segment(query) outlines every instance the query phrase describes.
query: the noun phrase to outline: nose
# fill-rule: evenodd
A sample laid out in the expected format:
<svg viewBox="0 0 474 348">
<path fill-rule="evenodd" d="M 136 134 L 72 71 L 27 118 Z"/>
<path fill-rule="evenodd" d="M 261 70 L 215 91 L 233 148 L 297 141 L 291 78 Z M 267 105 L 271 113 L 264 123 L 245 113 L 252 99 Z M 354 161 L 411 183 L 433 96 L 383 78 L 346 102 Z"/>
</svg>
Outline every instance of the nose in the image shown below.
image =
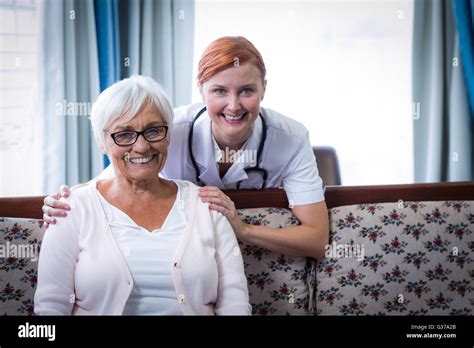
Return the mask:
<svg viewBox="0 0 474 348">
<path fill-rule="evenodd" d="M 144 138 L 143 134 L 140 134 L 137 139 L 137 140 L 133 146 L 133 149 L 137 152 L 145 152 L 149 150 L 151 146 L 149 142 Z"/>
<path fill-rule="evenodd" d="M 227 107 L 228 110 L 233 113 L 239 112 L 241 108 L 240 99 L 238 95 L 231 95 L 228 100 Z"/>
</svg>

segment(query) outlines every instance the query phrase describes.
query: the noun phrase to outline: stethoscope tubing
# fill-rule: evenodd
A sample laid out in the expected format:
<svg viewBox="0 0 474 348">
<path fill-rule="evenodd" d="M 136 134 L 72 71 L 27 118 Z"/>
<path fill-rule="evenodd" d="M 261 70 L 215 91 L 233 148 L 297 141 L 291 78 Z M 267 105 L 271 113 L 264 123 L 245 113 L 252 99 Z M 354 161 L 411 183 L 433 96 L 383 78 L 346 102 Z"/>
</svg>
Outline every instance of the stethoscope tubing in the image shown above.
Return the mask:
<svg viewBox="0 0 474 348">
<path fill-rule="evenodd" d="M 262 188 L 265 188 L 268 176 L 268 172 L 264 169 L 260 167 L 260 163 L 263 150 L 267 135 L 267 129 L 265 120 L 261 112 L 259 112 L 259 116 L 262 122 L 262 135 L 257 152 L 257 156 L 256 165 L 253 167 L 249 167 L 244 169 L 246 173 L 253 171 L 259 172 L 262 176 L 263 180 Z M 188 138 L 188 150 L 191 162 L 194 168 L 196 177 L 196 182 L 199 186 L 203 186 L 207 185 L 200 179 L 200 171 L 194 156 L 192 146 L 194 127 L 196 120 L 208 109 L 204 106 L 196 115 L 193 120 L 190 127 Z M 237 187 L 239 190 L 241 181 L 237 182 Z"/>
</svg>

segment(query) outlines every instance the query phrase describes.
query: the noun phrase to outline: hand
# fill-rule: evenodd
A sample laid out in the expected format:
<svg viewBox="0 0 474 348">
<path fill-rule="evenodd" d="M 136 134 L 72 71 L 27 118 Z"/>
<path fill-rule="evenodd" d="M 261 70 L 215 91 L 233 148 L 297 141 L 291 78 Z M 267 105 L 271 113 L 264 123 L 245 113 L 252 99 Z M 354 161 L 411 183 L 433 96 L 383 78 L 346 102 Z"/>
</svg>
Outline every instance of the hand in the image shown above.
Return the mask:
<svg viewBox="0 0 474 348">
<path fill-rule="evenodd" d="M 49 224 L 55 224 L 57 220 L 53 218 L 54 216 L 59 217 L 63 217 L 67 216 L 66 210 L 70 210 L 70 206 L 64 202 L 58 201 L 62 197 L 66 198 L 69 197 L 70 193 L 69 187 L 63 184 L 60 188 L 60 192 L 54 194 L 49 196 L 45 197 L 44 202 L 42 209 L 43 213 L 44 226 L 48 229 Z"/>
<path fill-rule="evenodd" d="M 204 203 L 209 203 L 209 208 L 216 211 L 221 212 L 228 220 L 232 226 L 235 232 L 238 237 L 242 237 L 246 232 L 246 224 L 238 217 L 234 202 L 217 187 L 209 186 L 199 188 L 199 196 Z"/>
</svg>

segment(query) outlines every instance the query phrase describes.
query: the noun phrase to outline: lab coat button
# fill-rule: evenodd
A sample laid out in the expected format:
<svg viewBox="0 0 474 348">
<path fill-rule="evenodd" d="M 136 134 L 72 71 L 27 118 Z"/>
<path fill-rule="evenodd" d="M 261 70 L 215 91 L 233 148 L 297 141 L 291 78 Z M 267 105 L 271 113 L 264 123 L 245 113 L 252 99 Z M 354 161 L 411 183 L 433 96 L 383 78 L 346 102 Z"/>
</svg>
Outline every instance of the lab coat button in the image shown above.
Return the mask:
<svg viewBox="0 0 474 348">
<path fill-rule="evenodd" d="M 174 265 L 175 268 L 180 268 L 180 264 L 177 262 L 175 262 Z"/>
<path fill-rule="evenodd" d="M 185 301 L 185 296 L 182 294 L 180 294 L 178 298 L 178 299 L 180 303 L 184 303 Z"/>
</svg>

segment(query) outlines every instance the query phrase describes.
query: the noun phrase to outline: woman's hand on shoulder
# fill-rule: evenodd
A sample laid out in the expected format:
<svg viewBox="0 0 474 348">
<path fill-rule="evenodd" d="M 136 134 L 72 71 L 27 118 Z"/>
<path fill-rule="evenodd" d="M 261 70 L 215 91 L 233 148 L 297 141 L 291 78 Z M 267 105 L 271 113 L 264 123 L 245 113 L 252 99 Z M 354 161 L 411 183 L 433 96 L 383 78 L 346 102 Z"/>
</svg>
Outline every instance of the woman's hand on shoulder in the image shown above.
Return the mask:
<svg viewBox="0 0 474 348">
<path fill-rule="evenodd" d="M 60 192 L 45 197 L 43 208 L 42 206 L 44 224 L 48 229 L 49 224 L 55 224 L 57 220 L 53 217 L 65 217 L 67 214 L 66 210 L 70 210 L 70 206 L 66 203 L 59 200 L 62 198 L 68 198 L 70 194 L 69 186 L 63 185 L 60 188 Z"/>
<path fill-rule="evenodd" d="M 232 226 L 237 237 L 244 237 L 246 230 L 246 224 L 242 221 L 238 215 L 234 202 L 224 193 L 218 188 L 213 186 L 208 186 L 204 187 L 199 187 L 199 196 L 202 202 L 208 203 L 210 209 L 221 213 L 227 218 L 229 222 Z"/>
</svg>

